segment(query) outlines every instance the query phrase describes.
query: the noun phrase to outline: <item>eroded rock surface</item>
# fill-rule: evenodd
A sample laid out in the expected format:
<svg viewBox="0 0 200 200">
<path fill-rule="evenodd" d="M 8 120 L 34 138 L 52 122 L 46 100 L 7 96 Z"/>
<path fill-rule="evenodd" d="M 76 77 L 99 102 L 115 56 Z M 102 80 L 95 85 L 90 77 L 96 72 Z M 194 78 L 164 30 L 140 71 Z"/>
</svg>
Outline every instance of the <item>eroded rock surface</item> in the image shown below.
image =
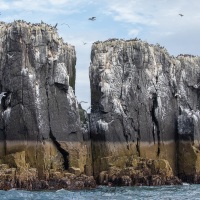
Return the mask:
<svg viewBox="0 0 200 200">
<path fill-rule="evenodd" d="M 50 170 L 55 170 L 59 171 L 68 170 L 73 167 L 78 169 L 80 173 L 84 173 L 88 165 L 88 148 L 83 138 L 77 101 L 74 94 L 75 82 L 75 72 L 76 56 L 74 46 L 63 42 L 62 38 L 59 38 L 56 28 L 45 23 L 37 24 L 32 24 L 19 20 L 9 24 L 3 23 L 0 24 L 0 92 L 6 92 L 4 97 L 1 99 L 0 122 L 0 139 L 1 145 L 0 158 L 1 163 L 8 163 L 9 167 L 20 168 L 26 166 L 37 169 L 39 178 L 45 178 Z M 24 158 L 23 165 L 20 161 Z"/>
<path fill-rule="evenodd" d="M 78 103 L 74 95 L 75 81 L 75 69 L 76 57 L 74 47 L 66 43 L 58 36 L 56 28 L 44 23 L 38 24 L 32 24 L 21 21 L 17 21 L 8 24 L 0 22 L 0 93 L 5 92 L 1 99 L 0 118 L 0 189 L 9 189 L 14 187 L 26 189 L 76 189 L 91 188 L 96 186 L 93 174 L 99 184 L 112 185 L 145 185 L 182 184 L 176 175 L 185 181 L 200 183 L 200 149 L 199 145 L 200 131 L 200 58 L 190 55 L 170 56 L 165 48 L 137 40 L 126 41 L 113 39 L 103 42 L 97 42 L 92 45 L 90 72 L 91 94 L 91 115 L 87 114 Z"/>
<path fill-rule="evenodd" d="M 107 171 L 102 171 L 99 176 L 99 183 L 105 185 L 129 186 L 136 185 L 140 186 L 143 185 L 149 186 L 152 185 L 175 185 L 183 183 L 176 177 L 173 174 L 172 168 L 170 167 L 169 162 L 163 159 L 158 159 L 154 160 L 150 159 L 146 159 L 135 156 L 136 157 L 132 156 L 131 157 L 127 157 L 124 163 L 124 167 L 117 165 L 117 160 L 121 159 L 118 157 L 114 158 L 113 156 L 112 159 L 113 165 L 110 165 Z"/>
<path fill-rule="evenodd" d="M 200 95 L 200 81 L 199 77 L 200 71 L 200 58 L 189 55 L 181 55 L 177 57 L 170 56 L 166 49 L 157 45 L 149 45 L 148 43 L 137 40 L 124 41 L 124 40 L 111 39 L 104 42 L 97 42 L 92 45 L 90 72 L 91 94 L 91 106 L 92 108 L 90 120 L 93 151 L 94 172 L 96 177 L 103 171 L 109 170 L 109 163 L 105 169 L 104 160 L 108 158 L 112 161 L 112 158 L 118 156 L 122 158 L 135 155 L 150 159 L 164 159 L 168 161 L 175 174 L 181 173 L 188 174 L 182 164 L 182 160 L 190 166 L 194 165 L 197 172 L 199 169 L 199 156 L 195 155 L 192 163 L 187 163 L 187 158 L 191 154 L 185 155 L 186 149 L 181 147 L 182 142 L 187 142 L 193 149 L 193 145 L 198 149 L 200 114 L 199 116 L 200 103 L 199 99 Z M 179 159 L 180 151 L 185 157 Z M 185 125 L 185 120 L 190 126 Z M 196 150 L 196 154 L 200 154 Z M 194 174 L 194 171 L 189 171 Z"/>
</svg>

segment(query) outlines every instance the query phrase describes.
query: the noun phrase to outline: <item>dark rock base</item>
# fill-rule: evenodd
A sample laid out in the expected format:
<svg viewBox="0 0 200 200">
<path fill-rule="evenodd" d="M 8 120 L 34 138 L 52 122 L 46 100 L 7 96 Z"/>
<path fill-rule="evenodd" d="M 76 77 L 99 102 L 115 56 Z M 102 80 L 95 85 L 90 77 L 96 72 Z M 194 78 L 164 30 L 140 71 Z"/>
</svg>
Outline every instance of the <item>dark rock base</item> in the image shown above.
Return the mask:
<svg viewBox="0 0 200 200">
<path fill-rule="evenodd" d="M 112 179 L 108 179 L 108 180 L 104 182 L 104 185 L 111 186 L 153 186 L 170 185 L 180 185 L 182 184 L 182 180 L 175 176 L 171 177 L 166 177 L 164 178 L 158 175 L 152 175 L 154 176 L 137 177 L 124 176 L 117 178 Z"/>
<path fill-rule="evenodd" d="M 9 190 L 13 188 L 19 189 L 30 190 L 56 190 L 63 189 L 72 190 L 91 189 L 96 187 L 96 182 L 93 177 L 89 177 L 85 175 L 81 175 L 81 176 L 71 179 L 66 177 L 64 177 L 60 179 L 40 180 L 0 180 L 0 190 Z"/>
</svg>

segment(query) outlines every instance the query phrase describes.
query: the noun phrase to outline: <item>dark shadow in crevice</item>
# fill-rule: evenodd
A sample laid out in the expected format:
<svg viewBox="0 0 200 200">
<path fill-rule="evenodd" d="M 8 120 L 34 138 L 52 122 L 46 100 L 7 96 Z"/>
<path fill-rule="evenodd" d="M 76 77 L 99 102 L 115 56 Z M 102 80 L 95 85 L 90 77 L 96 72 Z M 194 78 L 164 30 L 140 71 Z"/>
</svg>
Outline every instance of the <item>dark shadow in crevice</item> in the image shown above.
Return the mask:
<svg viewBox="0 0 200 200">
<path fill-rule="evenodd" d="M 64 162 L 63 165 L 64 169 L 67 170 L 69 169 L 69 153 L 61 147 L 61 146 L 53 135 L 51 130 L 50 129 L 50 134 L 49 134 L 51 139 L 59 152 L 62 154 Z"/>
</svg>

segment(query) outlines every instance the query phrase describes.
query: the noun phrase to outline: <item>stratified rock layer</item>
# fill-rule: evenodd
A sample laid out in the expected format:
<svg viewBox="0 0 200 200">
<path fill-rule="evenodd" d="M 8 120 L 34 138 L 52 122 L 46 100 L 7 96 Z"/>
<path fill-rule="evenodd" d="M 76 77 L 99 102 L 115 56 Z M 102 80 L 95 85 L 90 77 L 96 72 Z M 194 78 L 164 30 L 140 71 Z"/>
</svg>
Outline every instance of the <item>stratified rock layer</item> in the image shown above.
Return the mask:
<svg viewBox="0 0 200 200">
<path fill-rule="evenodd" d="M 128 41 L 111 39 L 107 41 L 94 43 L 92 47 L 90 71 L 91 97 L 91 115 L 90 120 L 94 169 L 95 176 L 97 176 L 103 171 L 109 171 L 110 166 L 114 165 L 123 169 L 126 163 L 127 159 L 134 155 L 150 159 L 163 159 L 169 162 L 175 174 L 181 174 L 188 175 L 199 171 L 199 150 L 195 150 L 194 148 L 198 149 L 200 117 L 199 113 L 200 103 L 200 81 L 199 77 L 200 71 L 200 58 L 188 55 L 181 55 L 175 58 L 169 55 L 165 48 L 155 45 L 150 45 L 139 40 L 130 40 Z M 187 150 L 183 145 L 189 145 L 192 150 L 186 154 Z M 192 152 L 192 162 L 187 162 Z M 119 157 L 122 159 L 115 161 L 115 157 Z"/>
<path fill-rule="evenodd" d="M 7 163 L 11 167 L 19 169 L 24 167 L 33 168 L 37 170 L 39 178 L 48 177 L 49 170 L 56 170 L 61 171 L 76 168 L 83 174 L 87 167 L 88 155 L 88 148 L 83 141 L 83 136 L 82 132 L 77 101 L 74 94 L 75 82 L 75 71 L 76 57 L 74 47 L 64 42 L 57 34 L 56 28 L 44 23 L 38 24 L 30 24 L 23 21 L 17 21 L 8 24 L 0 23 L 0 92 L 6 92 L 4 97 L 1 99 L 0 122 L 0 139 L 1 145 L 0 158 L 1 163 Z"/>
</svg>

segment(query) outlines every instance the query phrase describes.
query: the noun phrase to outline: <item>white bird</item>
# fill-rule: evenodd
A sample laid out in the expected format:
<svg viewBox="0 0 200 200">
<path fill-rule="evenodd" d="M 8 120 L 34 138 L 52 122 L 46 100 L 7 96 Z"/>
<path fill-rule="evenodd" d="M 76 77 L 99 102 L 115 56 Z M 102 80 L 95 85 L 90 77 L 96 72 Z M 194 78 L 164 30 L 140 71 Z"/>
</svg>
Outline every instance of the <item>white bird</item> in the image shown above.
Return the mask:
<svg viewBox="0 0 200 200">
<path fill-rule="evenodd" d="M 2 98 L 6 96 L 6 95 L 4 94 L 8 92 L 1 92 L 0 97 L 0 105 L 1 103 Z"/>
<path fill-rule="evenodd" d="M 200 83 L 196 84 L 193 86 L 195 89 L 198 89 L 200 85 Z"/>
<path fill-rule="evenodd" d="M 11 59 L 13 58 L 14 54 L 12 55 L 7 54 L 8 58 Z"/>
</svg>

